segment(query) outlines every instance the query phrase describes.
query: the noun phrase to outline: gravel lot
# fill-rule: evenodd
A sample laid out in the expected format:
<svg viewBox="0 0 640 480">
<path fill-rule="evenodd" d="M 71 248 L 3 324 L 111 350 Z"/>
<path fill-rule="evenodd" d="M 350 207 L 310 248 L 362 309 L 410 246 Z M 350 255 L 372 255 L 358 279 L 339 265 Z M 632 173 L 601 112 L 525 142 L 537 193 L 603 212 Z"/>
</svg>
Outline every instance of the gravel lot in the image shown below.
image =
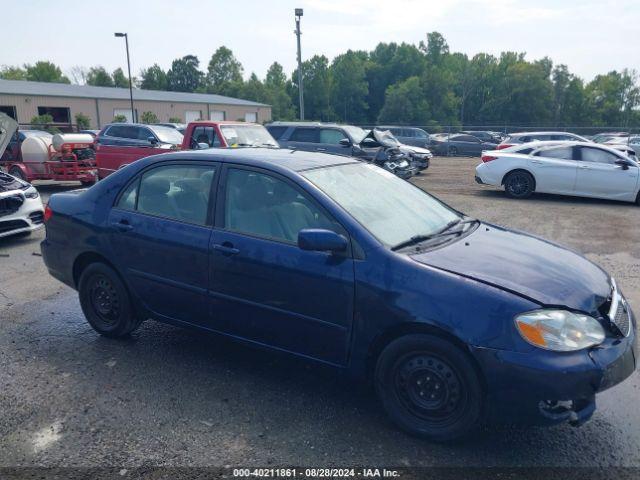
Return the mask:
<svg viewBox="0 0 640 480">
<path fill-rule="evenodd" d="M 434 445 L 405 435 L 390 425 L 370 391 L 337 378 L 332 371 L 266 352 L 246 348 L 215 337 L 146 321 L 129 341 L 107 340 L 94 333 L 83 319 L 75 292 L 48 277 L 39 253 L 42 230 L 30 237 L 0 240 L 0 467 L 15 466 L 220 466 L 224 465 L 385 466 L 640 466 L 640 409 L 636 408 L 639 384 L 638 375 L 598 397 L 599 407 L 591 422 L 578 429 L 563 425 L 547 429 L 538 428 L 492 427 L 456 445 Z M 541 195 L 525 201 L 507 200 L 502 191 L 474 184 L 473 171 L 478 159 L 435 158 L 429 171 L 412 181 L 458 209 L 487 221 L 529 231 L 576 249 L 614 274 L 634 308 L 640 313 L 640 208 L 629 204 Z M 44 197 L 69 187 L 40 186 Z"/>
</svg>

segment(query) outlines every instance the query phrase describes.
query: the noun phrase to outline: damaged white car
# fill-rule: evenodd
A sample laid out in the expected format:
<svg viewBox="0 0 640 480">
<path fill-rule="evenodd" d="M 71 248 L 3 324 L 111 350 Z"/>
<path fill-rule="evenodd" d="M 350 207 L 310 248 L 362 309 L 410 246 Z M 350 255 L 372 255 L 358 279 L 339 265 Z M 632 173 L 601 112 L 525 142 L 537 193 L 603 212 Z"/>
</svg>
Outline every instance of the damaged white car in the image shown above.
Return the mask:
<svg viewBox="0 0 640 480">
<path fill-rule="evenodd" d="M 26 234 L 43 227 L 44 209 L 39 193 L 32 185 L 8 174 L 0 171 L 0 238 L 16 234 Z M 17 127 L 17 123 L 9 117 L 0 113 L 0 158 Z"/>
</svg>

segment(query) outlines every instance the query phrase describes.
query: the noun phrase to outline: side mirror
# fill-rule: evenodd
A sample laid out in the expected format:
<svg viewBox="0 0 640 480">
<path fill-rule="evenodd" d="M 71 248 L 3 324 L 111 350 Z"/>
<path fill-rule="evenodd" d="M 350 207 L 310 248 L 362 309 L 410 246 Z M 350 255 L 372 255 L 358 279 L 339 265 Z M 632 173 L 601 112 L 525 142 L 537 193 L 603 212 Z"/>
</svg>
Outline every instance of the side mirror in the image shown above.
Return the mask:
<svg viewBox="0 0 640 480">
<path fill-rule="evenodd" d="M 335 232 L 323 229 L 303 229 L 298 234 L 298 245 L 300 249 L 310 251 L 332 252 L 333 253 L 347 251 L 348 243 L 347 239 Z"/>
<path fill-rule="evenodd" d="M 361 146 L 364 147 L 372 148 L 378 146 L 378 142 L 375 140 L 369 137 L 367 137 L 361 142 Z"/>
<path fill-rule="evenodd" d="M 211 147 L 207 144 L 209 143 L 202 142 L 198 142 L 197 145 L 198 145 L 198 149 L 207 149 Z"/>
<path fill-rule="evenodd" d="M 154 136 L 149 136 L 147 139 L 149 143 L 153 146 L 153 145 L 157 145 L 158 141 L 157 140 Z"/>
<path fill-rule="evenodd" d="M 351 142 L 348 138 L 344 138 L 339 141 L 339 144 L 344 147 L 348 147 L 351 146 Z"/>
<path fill-rule="evenodd" d="M 626 161 L 627 160 L 620 159 L 615 162 L 616 164 L 622 167 L 622 170 L 628 170 L 630 166 L 630 162 Z"/>
</svg>

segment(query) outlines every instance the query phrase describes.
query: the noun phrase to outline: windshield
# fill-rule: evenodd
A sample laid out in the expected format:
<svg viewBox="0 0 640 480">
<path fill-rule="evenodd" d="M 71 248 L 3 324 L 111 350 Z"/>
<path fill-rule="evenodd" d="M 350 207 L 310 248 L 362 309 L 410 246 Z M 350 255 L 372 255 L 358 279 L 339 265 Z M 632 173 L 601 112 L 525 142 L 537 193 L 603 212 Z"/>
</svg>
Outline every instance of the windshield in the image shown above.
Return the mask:
<svg viewBox="0 0 640 480">
<path fill-rule="evenodd" d="M 367 136 L 369 132 L 359 127 L 353 126 L 345 126 L 341 127 L 349 134 L 354 143 L 359 144 Z"/>
<path fill-rule="evenodd" d="M 265 127 L 258 125 L 226 125 L 219 127 L 228 145 L 232 147 L 243 146 L 267 146 L 278 147 L 277 143 Z"/>
<path fill-rule="evenodd" d="M 397 245 L 413 237 L 433 234 L 444 228 L 448 224 L 461 218 L 457 213 L 417 187 L 378 167 L 364 163 L 357 163 L 317 169 L 302 172 L 305 177 L 330 197 L 382 243 L 388 246 Z"/>
<path fill-rule="evenodd" d="M 183 139 L 183 135 L 179 131 L 175 129 L 170 127 L 165 127 L 155 126 L 151 127 L 153 131 L 162 143 L 168 143 L 177 145 L 182 143 Z"/>
</svg>

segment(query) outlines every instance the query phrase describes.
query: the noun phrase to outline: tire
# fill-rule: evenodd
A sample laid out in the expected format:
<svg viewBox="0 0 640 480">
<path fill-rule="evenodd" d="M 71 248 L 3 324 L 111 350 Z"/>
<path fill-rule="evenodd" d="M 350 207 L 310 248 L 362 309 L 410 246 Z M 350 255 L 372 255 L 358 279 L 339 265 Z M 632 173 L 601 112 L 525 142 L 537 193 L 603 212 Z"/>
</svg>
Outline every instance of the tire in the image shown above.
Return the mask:
<svg viewBox="0 0 640 480">
<path fill-rule="evenodd" d="M 11 175 L 21 180 L 26 181 L 27 181 L 26 177 L 21 169 L 15 166 L 14 166 L 10 168 L 9 173 Z"/>
<path fill-rule="evenodd" d="M 535 180 L 531 174 L 521 169 L 508 173 L 503 182 L 506 194 L 512 198 L 522 199 L 530 197 L 533 193 L 535 189 Z"/>
<path fill-rule="evenodd" d="M 636 197 L 635 204 L 639 206 L 640 206 L 640 193 L 639 191 Z"/>
<path fill-rule="evenodd" d="M 108 266 L 102 263 L 92 263 L 82 272 L 78 287 L 80 303 L 84 314 L 88 322 L 96 332 L 106 337 L 115 338 L 125 337 L 138 328 L 142 321 L 136 314 L 132 305 L 128 291 L 126 287 L 116 272 Z"/>
<path fill-rule="evenodd" d="M 378 359 L 375 374 L 375 385 L 377 393 L 390 419 L 399 427 L 409 433 L 425 439 L 440 442 L 450 441 L 461 437 L 469 433 L 479 426 L 483 409 L 483 396 L 481 383 L 475 368 L 466 354 L 454 344 L 439 337 L 425 334 L 416 334 L 402 337 L 393 341 L 383 350 Z"/>
<path fill-rule="evenodd" d="M 451 146 L 450 148 L 449 146 L 448 152 L 449 156 L 457 156 L 458 154 L 458 152 L 457 147 L 453 146 Z"/>
</svg>

